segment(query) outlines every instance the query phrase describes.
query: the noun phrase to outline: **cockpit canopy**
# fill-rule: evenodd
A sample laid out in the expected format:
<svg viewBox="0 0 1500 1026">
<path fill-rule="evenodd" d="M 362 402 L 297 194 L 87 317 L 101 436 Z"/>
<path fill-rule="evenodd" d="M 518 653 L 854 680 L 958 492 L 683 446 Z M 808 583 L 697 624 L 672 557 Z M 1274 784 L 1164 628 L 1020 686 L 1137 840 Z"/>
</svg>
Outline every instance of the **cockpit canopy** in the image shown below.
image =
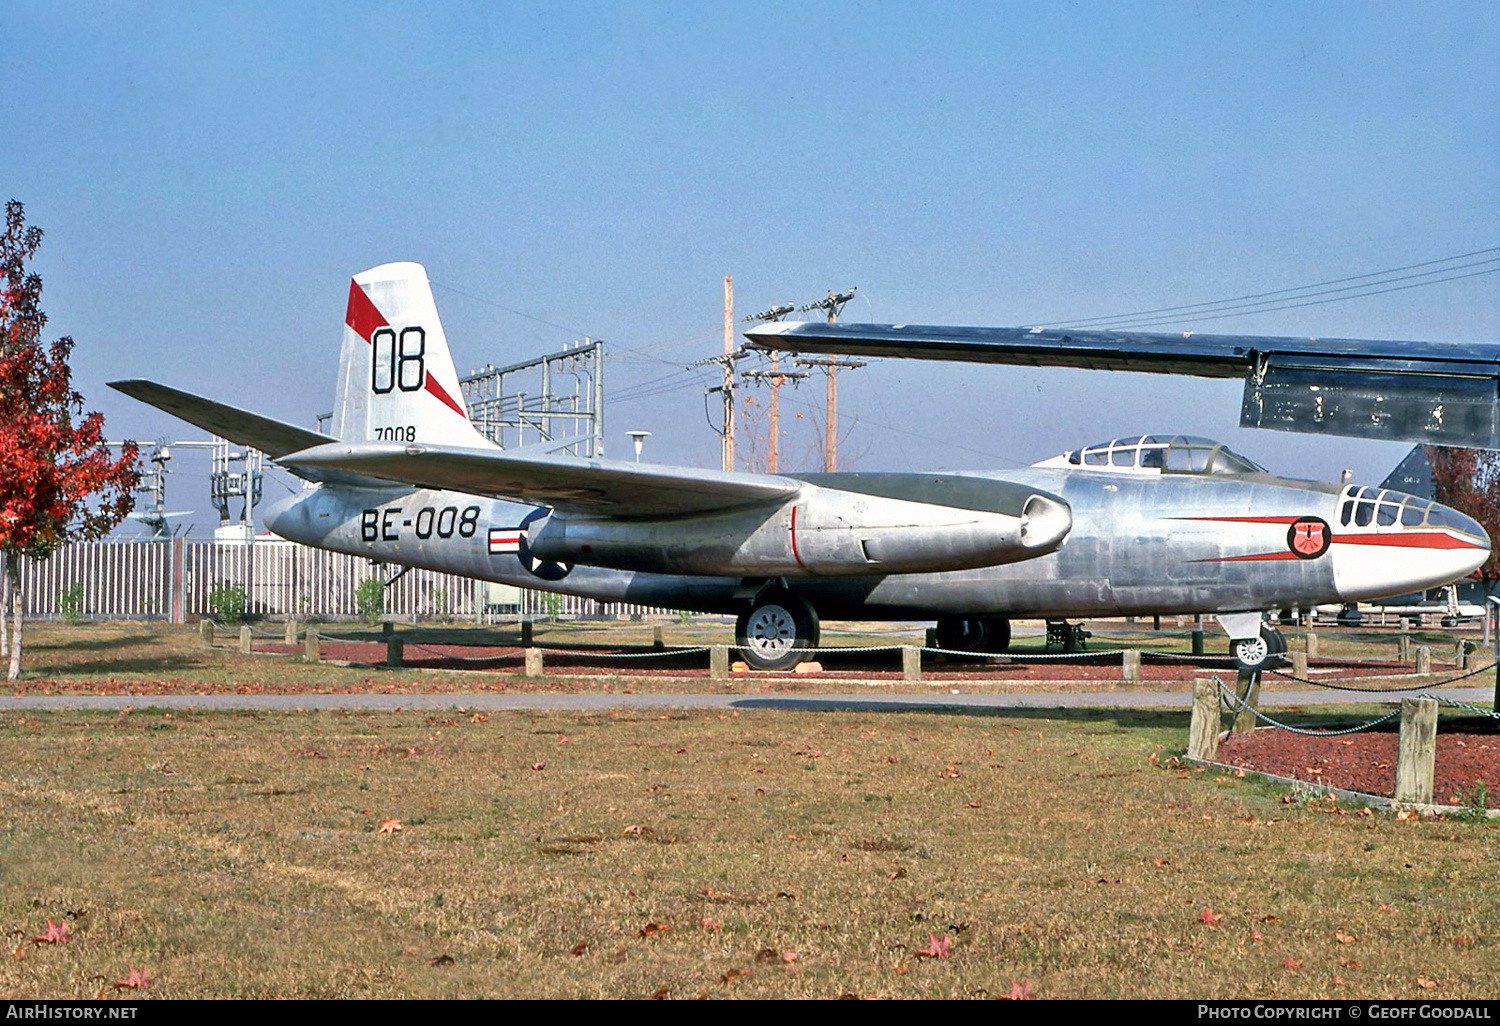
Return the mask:
<svg viewBox="0 0 1500 1026">
<path fill-rule="evenodd" d="M 1207 438 L 1187 435 L 1153 435 L 1120 438 L 1074 450 L 1034 465 L 1050 467 L 1078 467 L 1089 469 L 1200 475 L 1236 475 L 1265 472 L 1263 468 L 1219 442 Z"/>
</svg>

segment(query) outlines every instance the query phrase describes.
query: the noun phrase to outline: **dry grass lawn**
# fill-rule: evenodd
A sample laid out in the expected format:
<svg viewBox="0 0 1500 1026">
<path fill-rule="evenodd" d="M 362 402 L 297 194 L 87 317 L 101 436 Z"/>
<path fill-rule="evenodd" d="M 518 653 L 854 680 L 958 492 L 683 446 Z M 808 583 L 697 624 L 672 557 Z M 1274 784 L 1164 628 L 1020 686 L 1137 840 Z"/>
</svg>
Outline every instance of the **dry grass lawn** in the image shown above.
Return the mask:
<svg viewBox="0 0 1500 1026">
<path fill-rule="evenodd" d="M 1404 821 L 1316 803 L 1286 804 L 1265 784 L 1173 766 L 1187 733 L 1183 714 L 992 712 L 978 715 L 748 711 L 738 714 L 165 714 L 142 703 L 127 714 L 29 713 L 0 716 L 0 926 L 9 936 L 0 967 L 0 997 L 88 998 L 144 964 L 152 984 L 146 997 L 996 997 L 1024 987 L 1038 997 L 1476 998 L 1500 993 L 1500 837 L 1494 824 Z M 32 943 L 49 921 L 69 923 L 68 944 Z"/>
</svg>

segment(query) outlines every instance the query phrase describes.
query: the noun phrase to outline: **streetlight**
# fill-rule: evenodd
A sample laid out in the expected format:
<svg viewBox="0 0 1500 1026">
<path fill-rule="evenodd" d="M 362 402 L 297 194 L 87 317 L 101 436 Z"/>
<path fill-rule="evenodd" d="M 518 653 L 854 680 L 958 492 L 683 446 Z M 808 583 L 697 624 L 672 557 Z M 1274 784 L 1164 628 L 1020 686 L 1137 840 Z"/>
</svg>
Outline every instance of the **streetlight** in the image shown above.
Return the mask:
<svg viewBox="0 0 1500 1026">
<path fill-rule="evenodd" d="M 632 438 L 636 463 L 640 462 L 644 441 L 646 438 L 651 436 L 652 432 L 644 430 L 631 430 L 626 433 Z"/>
</svg>

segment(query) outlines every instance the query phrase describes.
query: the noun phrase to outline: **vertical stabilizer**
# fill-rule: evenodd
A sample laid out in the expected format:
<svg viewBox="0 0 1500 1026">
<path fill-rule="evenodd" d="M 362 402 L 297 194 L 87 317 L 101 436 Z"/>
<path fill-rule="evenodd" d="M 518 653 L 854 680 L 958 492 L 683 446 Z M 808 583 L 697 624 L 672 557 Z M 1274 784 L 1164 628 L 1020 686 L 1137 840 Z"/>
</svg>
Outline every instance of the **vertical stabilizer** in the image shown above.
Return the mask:
<svg viewBox="0 0 1500 1026">
<path fill-rule="evenodd" d="M 490 448 L 494 446 L 472 426 L 466 414 L 456 372 L 424 268 L 418 263 L 402 262 L 382 265 L 355 275 L 350 285 L 336 391 L 333 432 L 340 440 L 421 442 Z"/>
</svg>

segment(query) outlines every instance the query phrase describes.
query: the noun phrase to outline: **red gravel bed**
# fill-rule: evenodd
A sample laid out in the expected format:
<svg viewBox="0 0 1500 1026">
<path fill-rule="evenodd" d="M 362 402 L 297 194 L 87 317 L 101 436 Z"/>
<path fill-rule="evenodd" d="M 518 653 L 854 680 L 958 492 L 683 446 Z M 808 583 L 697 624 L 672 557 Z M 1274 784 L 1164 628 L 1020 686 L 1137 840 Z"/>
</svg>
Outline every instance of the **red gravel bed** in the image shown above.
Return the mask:
<svg viewBox="0 0 1500 1026">
<path fill-rule="evenodd" d="M 1019 682 L 1056 680 L 1115 682 L 1122 680 L 1121 655 L 1117 652 L 1106 652 L 1079 658 L 1001 660 L 968 662 L 924 659 L 924 680 Z M 587 648 L 560 650 L 543 647 L 546 669 L 577 676 L 630 674 L 675 677 L 706 677 L 708 656 L 701 650 L 659 655 L 649 649 Z M 472 646 L 407 642 L 403 654 L 403 665 L 415 668 L 520 672 L 524 667 L 524 649 L 516 646 Z M 856 676 L 862 679 L 899 681 L 902 677 L 900 650 L 840 653 L 836 647 L 819 651 L 817 659 L 824 671 L 798 676 L 820 679 Z M 1211 671 L 1232 676 L 1235 671 L 1227 659 L 1206 666 L 1182 661 L 1144 657 L 1141 672 L 1142 683 L 1187 683 Z M 1349 677 L 1409 673 L 1412 667 L 1396 662 L 1343 663 L 1328 661 L 1316 663 L 1316 681 L 1334 681 Z M 384 642 L 342 642 L 325 638 L 320 645 L 323 659 L 375 665 L 385 663 Z M 259 651 L 292 653 L 301 651 L 300 646 L 267 644 L 257 646 Z M 1289 681 L 1267 674 L 1265 686 Z M 778 677 L 791 671 L 776 671 Z"/>
<path fill-rule="evenodd" d="M 1304 781 L 1391 798 L 1394 792 L 1398 737 L 1394 730 L 1367 731 L 1339 737 L 1308 737 L 1269 727 L 1230 737 L 1219 746 L 1218 762 Z M 1476 720 L 1451 723 L 1440 721 L 1434 771 L 1434 802 L 1438 804 L 1471 805 L 1477 783 L 1483 782 L 1489 808 L 1500 808 L 1500 735 Z"/>
</svg>

